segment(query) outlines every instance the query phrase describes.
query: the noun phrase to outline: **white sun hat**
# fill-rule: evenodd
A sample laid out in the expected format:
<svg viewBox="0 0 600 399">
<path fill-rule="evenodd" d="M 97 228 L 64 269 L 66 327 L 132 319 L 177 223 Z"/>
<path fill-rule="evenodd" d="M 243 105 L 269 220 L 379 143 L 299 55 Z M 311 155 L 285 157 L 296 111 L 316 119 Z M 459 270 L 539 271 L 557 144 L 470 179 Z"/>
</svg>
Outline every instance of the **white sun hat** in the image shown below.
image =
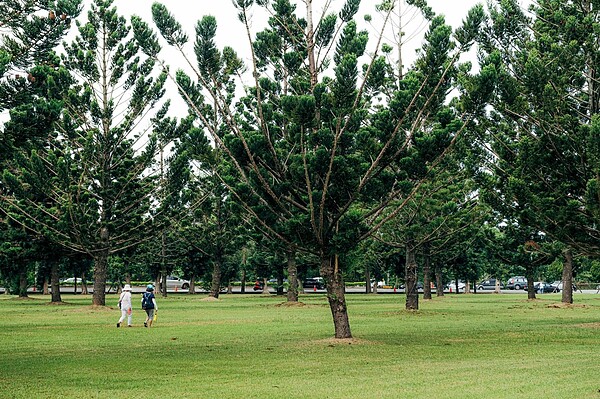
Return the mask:
<svg viewBox="0 0 600 399">
<path fill-rule="evenodd" d="M 131 286 L 129 284 L 125 284 L 125 285 L 122 290 L 125 291 L 131 291 Z"/>
</svg>

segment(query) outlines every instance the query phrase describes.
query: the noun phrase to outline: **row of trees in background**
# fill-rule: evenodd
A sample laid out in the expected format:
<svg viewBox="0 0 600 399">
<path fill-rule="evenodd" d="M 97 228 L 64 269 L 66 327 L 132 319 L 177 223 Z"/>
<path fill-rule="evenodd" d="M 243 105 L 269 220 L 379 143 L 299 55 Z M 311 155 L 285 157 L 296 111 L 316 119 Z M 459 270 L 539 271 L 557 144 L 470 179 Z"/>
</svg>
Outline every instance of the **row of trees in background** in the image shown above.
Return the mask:
<svg viewBox="0 0 600 399">
<path fill-rule="evenodd" d="M 382 1 L 366 18 L 378 31 L 359 30 L 360 0 L 347 0 L 338 12 L 328 11 L 315 19 L 315 1 L 306 1 L 304 10 L 287 0 L 234 0 L 252 55 L 246 65 L 232 47 L 216 47 L 217 20 L 209 15 L 197 21 L 193 40 L 163 4 L 152 5 L 154 27 L 134 15 L 128 22 L 108 0 L 93 0 L 86 18 L 78 18 L 82 6 L 79 1 L 35 2 L 0 1 L 10 7 L 2 26 L 10 28 L 1 56 L 0 108 L 11 110 L 1 135 L 3 176 L 0 185 L 2 229 L 1 275 L 25 294 L 32 269 L 49 278 L 54 301 L 60 301 L 59 278 L 67 273 L 82 276 L 93 265 L 94 305 L 105 305 L 106 280 L 156 279 L 166 296 L 166 276 L 175 270 L 192 281 L 204 279 L 212 297 L 231 280 L 265 277 L 289 278 L 288 301 L 298 301 L 298 277 L 319 275 L 325 278 L 336 338 L 352 337 L 344 294 L 345 280 L 400 278 L 406 285 L 406 309 L 418 309 L 417 283 L 422 277 L 428 298 L 430 280 L 439 287 L 451 279 L 503 278 L 524 272 L 532 298 L 534 278 L 563 276 L 563 302 L 572 302 L 571 282 L 575 264 L 592 279 L 597 276 L 600 155 L 598 121 L 599 91 L 597 83 L 599 12 L 591 0 L 567 1 L 539 0 L 527 15 L 514 0 L 469 10 L 461 27 L 454 30 L 423 1 Z M 400 18 L 407 6 L 419 10 L 429 26 L 413 65 L 402 65 L 403 33 L 392 44 L 382 41 L 388 31 L 403 32 Z M 164 95 L 171 80 L 189 110 L 184 117 L 172 118 Z M 264 29 L 252 32 L 250 16 L 261 9 L 270 16 Z M 161 51 L 164 44 L 180 53 L 179 69 L 164 60 Z M 74 20 L 78 35 L 59 51 L 57 43 Z M 478 54 L 478 69 L 462 58 L 469 50 Z M 25 5 L 37 7 L 23 14 Z"/>
</svg>

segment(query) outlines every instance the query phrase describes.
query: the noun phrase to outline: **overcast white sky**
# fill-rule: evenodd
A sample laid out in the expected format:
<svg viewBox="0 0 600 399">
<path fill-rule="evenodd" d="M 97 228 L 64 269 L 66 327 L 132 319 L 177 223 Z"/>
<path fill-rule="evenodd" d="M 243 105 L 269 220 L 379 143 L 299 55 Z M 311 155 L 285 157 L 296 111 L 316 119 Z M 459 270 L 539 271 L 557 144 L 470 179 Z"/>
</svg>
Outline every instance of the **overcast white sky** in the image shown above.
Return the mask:
<svg viewBox="0 0 600 399">
<path fill-rule="evenodd" d="M 206 15 L 212 15 L 216 17 L 218 25 L 216 41 L 219 48 L 227 45 L 232 47 L 249 67 L 250 66 L 248 41 L 243 27 L 237 16 L 237 11 L 230 0 L 143 0 L 115 0 L 114 3 L 120 14 L 127 16 L 135 14 L 141 17 L 153 27 L 151 12 L 151 5 L 156 1 L 163 3 L 182 25 L 193 43 L 194 37 L 194 29 L 196 22 Z M 406 5 L 403 0 L 401 7 L 401 18 L 405 34 L 403 48 L 403 62 L 406 70 L 414 60 L 415 49 L 419 47 L 427 27 L 418 9 Z M 437 14 L 443 14 L 446 18 L 446 22 L 455 29 L 460 26 L 469 9 L 479 3 L 485 4 L 485 0 L 428 0 L 428 3 Z M 359 29 L 368 29 L 370 40 L 368 51 L 373 50 L 382 24 L 375 7 L 382 0 L 362 0 L 360 9 L 355 18 L 359 24 Z M 327 13 L 333 12 L 337 14 L 344 4 L 346 0 L 313 0 L 313 18 L 316 24 L 326 4 L 331 3 Z M 255 33 L 266 28 L 266 22 L 268 18 L 261 7 L 253 6 L 251 31 Z M 160 57 L 172 66 L 172 70 L 184 66 L 181 55 L 165 47 Z M 382 43 L 396 44 L 397 32 L 389 29 Z M 297 7 L 297 14 L 305 17 L 305 4 L 303 0 L 291 0 Z M 185 108 L 176 96 L 169 96 L 172 100 L 174 109 L 179 111 Z M 372 16 L 373 20 L 370 27 L 363 19 L 367 14 Z M 252 84 L 250 75 L 245 80 L 244 84 Z M 167 90 L 172 90 L 172 83 L 168 83 Z M 83 21 L 86 17 L 86 12 L 80 17 Z M 525 4 L 531 0 L 519 0 Z M 396 12 L 395 21 L 399 18 Z M 85 0 L 89 4 L 92 0 Z"/>
<path fill-rule="evenodd" d="M 231 0 L 197 0 L 193 2 L 186 0 L 163 0 L 161 1 L 188 31 L 193 39 L 193 30 L 195 23 L 205 15 L 212 15 L 216 17 L 218 24 L 217 39 L 219 47 L 227 45 L 233 47 L 242 57 L 248 46 L 243 28 L 237 17 L 237 12 L 233 6 Z M 454 28 L 458 27 L 470 8 L 483 1 L 473 0 L 428 0 L 429 4 L 436 13 L 445 15 L 447 22 Z M 407 44 L 405 54 L 407 61 L 411 58 L 415 48 L 419 46 L 425 27 L 422 23 L 422 19 L 416 8 L 402 5 L 402 24 L 413 23 L 405 28 Z M 121 14 L 128 15 L 133 13 L 138 15 L 147 21 L 151 23 L 151 4 L 156 0 L 115 0 L 115 4 Z M 367 28 L 362 17 L 366 14 L 373 16 L 374 26 L 378 23 L 375 5 L 382 0 L 362 0 L 361 7 L 356 19 Z M 253 23 L 253 32 L 266 28 L 266 17 L 261 11 L 260 7 L 254 6 Z M 314 0 L 313 5 L 315 22 L 322 11 L 327 0 Z M 338 12 L 346 0 L 331 0 L 330 12 Z M 298 14 L 304 16 L 305 6 L 303 0 L 296 0 Z M 371 41 L 375 40 L 375 32 L 369 28 Z M 387 42 L 391 44 L 394 34 L 390 31 Z M 411 63 L 405 62 L 406 66 Z"/>
</svg>

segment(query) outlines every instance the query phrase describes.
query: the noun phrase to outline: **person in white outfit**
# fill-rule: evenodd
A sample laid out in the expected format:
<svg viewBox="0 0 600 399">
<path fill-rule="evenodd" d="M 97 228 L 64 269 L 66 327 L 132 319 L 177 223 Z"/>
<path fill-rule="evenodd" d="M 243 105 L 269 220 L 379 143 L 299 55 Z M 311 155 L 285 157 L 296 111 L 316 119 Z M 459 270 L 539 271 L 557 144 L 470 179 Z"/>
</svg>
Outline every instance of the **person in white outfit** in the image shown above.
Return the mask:
<svg viewBox="0 0 600 399">
<path fill-rule="evenodd" d="M 119 304 L 121 311 L 121 316 L 116 325 L 118 329 L 121 325 L 127 316 L 127 323 L 128 327 L 132 327 L 132 313 L 131 292 L 131 288 L 129 284 L 125 284 L 125 285 L 119 298 Z"/>
</svg>

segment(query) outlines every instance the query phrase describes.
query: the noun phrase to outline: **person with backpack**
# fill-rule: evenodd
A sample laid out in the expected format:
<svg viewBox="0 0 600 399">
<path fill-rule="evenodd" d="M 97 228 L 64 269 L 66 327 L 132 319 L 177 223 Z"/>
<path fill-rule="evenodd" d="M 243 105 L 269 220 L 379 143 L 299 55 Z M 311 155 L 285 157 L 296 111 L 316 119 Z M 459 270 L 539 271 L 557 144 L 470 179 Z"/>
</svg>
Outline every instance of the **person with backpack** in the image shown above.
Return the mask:
<svg viewBox="0 0 600 399">
<path fill-rule="evenodd" d="M 131 291 L 131 287 L 129 284 L 125 284 L 120 295 L 118 304 L 121 311 L 121 316 L 119 320 L 116 325 L 118 329 L 121 325 L 127 316 L 127 323 L 128 327 L 132 327 L 132 312 Z"/>
<path fill-rule="evenodd" d="M 146 292 L 142 293 L 142 309 L 146 311 L 147 317 L 144 323 L 144 327 L 151 327 L 155 314 L 158 309 L 155 298 L 154 293 L 154 287 L 152 284 L 148 284 L 146 288 Z"/>
</svg>

